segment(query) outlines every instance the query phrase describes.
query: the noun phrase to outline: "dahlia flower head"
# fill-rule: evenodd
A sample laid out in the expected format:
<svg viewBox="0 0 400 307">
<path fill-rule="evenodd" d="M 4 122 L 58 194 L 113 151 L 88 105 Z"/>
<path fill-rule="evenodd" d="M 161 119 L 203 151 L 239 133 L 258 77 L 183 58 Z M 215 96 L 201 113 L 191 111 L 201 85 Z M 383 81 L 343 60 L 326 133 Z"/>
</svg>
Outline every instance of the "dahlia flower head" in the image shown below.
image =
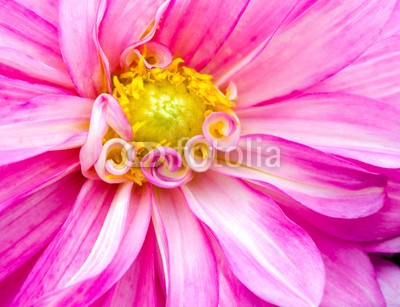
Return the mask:
<svg viewBox="0 0 400 307">
<path fill-rule="evenodd" d="M 400 0 L 169 0 L 0 0 L 0 173 L 0 297 L 2 306 L 397 306 L 400 302 L 400 269 L 390 258 L 400 250 Z"/>
</svg>

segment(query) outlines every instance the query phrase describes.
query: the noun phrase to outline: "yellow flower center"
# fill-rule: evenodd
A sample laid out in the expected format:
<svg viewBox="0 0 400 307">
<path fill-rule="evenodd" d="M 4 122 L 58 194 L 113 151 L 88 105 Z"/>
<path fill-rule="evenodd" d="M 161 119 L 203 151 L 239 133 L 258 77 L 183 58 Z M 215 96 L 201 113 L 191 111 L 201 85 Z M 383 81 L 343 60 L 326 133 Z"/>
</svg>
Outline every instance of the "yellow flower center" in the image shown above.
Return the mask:
<svg viewBox="0 0 400 307">
<path fill-rule="evenodd" d="M 205 117 L 212 112 L 232 109 L 233 105 L 229 98 L 229 92 L 226 96 L 216 88 L 212 81 L 212 76 L 199 73 L 192 69 L 182 65 L 183 60 L 179 58 L 175 59 L 167 68 L 157 68 L 149 69 L 144 65 L 144 56 L 129 71 L 113 78 L 114 87 L 113 94 L 117 99 L 131 124 L 134 134 L 134 142 L 152 142 L 173 147 L 177 145 L 182 138 L 190 138 L 196 135 L 202 134 L 202 127 Z"/>
</svg>

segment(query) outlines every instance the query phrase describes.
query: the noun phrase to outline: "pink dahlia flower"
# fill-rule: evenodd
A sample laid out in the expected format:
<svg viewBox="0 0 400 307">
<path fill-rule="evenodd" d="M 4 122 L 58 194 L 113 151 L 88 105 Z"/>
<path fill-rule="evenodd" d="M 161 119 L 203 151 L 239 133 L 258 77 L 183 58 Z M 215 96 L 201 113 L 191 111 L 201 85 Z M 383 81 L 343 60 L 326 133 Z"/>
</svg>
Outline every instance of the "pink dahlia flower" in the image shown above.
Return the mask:
<svg viewBox="0 0 400 307">
<path fill-rule="evenodd" d="M 400 268 L 384 257 L 400 251 L 400 2 L 393 0 L 275 0 L 173 0 L 169 1 L 103 0 L 0 0 L 0 151 L 1 179 L 0 206 L 0 289 L 2 305 L 23 306 L 253 306 L 272 305 L 293 306 L 370 306 L 397 305 L 400 297 Z"/>
</svg>

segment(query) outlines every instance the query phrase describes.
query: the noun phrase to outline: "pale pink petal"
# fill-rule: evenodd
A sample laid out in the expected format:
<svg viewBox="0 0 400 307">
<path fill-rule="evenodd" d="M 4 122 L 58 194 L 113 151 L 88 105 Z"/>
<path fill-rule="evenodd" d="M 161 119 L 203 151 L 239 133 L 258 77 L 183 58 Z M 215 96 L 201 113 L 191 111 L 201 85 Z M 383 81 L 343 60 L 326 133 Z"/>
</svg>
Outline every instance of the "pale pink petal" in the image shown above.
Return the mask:
<svg viewBox="0 0 400 307">
<path fill-rule="evenodd" d="M 16 196 L 11 205 L 1 209 L 0 227 L 1 235 L 0 254 L 1 261 L 0 270 L 0 280 L 11 274 L 40 250 L 50 241 L 66 219 L 82 183 L 82 176 L 72 174 L 48 186 L 44 184 L 41 189 L 30 195 L 26 196 L 22 193 L 20 199 Z"/>
<path fill-rule="evenodd" d="M 383 103 L 360 96 L 334 93 L 330 94 L 323 94 L 305 95 L 289 100 L 260 107 L 256 107 L 238 112 L 242 128 L 242 134 L 261 133 L 278 136 L 286 139 L 313 147 L 322 151 L 342 156 L 386 168 L 400 168 L 400 111 Z"/>
<path fill-rule="evenodd" d="M 399 24 L 400 16 L 400 3 L 398 0 L 390 18 L 386 24 L 381 34 L 381 35 L 380 39 L 384 39 L 392 36 L 400 34 L 400 22 Z"/>
<path fill-rule="evenodd" d="M 56 305 L 61 306 L 70 305 L 77 306 L 88 305 L 95 301 L 108 291 L 125 273 L 130 267 L 136 258 L 143 244 L 149 226 L 151 211 L 151 204 L 150 191 L 148 187 L 142 187 L 131 192 L 132 183 L 127 183 L 120 186 L 116 193 L 98 236 L 88 256 L 85 261 L 74 274 L 67 279 L 54 290 L 46 293 L 33 304 L 40 306 Z"/>
<path fill-rule="evenodd" d="M 358 245 L 335 239 L 316 232 L 311 232 L 313 239 L 321 253 L 324 262 L 326 274 L 326 278 L 324 295 L 320 306 L 383 306 L 383 298 L 374 274 L 373 267 L 367 254 L 364 253 Z"/>
<path fill-rule="evenodd" d="M 59 0 L 43 0 L 39 1 L 35 0 L 14 0 L 25 7 L 30 9 L 31 10 L 36 14 L 51 23 L 56 26 L 58 26 L 58 12 Z"/>
<path fill-rule="evenodd" d="M 0 133 L 2 137 L 2 141 L 0 145 L 0 165 L 16 162 L 39 154 L 51 150 L 78 147 L 82 145 L 86 140 L 91 110 L 93 101 L 72 96 L 56 95 L 46 95 L 35 98 L 23 103 L 17 104 L 13 104 L 3 107 L 0 111 Z"/>
<path fill-rule="evenodd" d="M 334 76 L 307 90 L 309 92 L 347 92 L 365 96 L 391 103 L 395 106 L 399 107 L 400 93 L 400 34 L 398 34 L 379 42 L 369 49 L 358 59 Z"/>
<path fill-rule="evenodd" d="M 344 68 L 364 52 L 378 37 L 381 30 L 390 16 L 396 0 L 370 0 L 354 1 L 324 0 L 316 2 L 271 41 L 257 58 L 232 78 L 239 90 L 238 106 L 243 107 L 252 105 L 273 98 L 286 95 L 313 85 Z"/>
<path fill-rule="evenodd" d="M 215 55 L 234 29 L 240 17 L 248 4 L 249 0 L 211 1 L 206 2 L 199 0 L 183 0 L 185 1 L 172 0 L 162 20 L 156 41 L 168 46 L 173 54 L 184 59 L 185 64 L 199 70 L 205 66 Z"/>
<path fill-rule="evenodd" d="M 8 77 L 24 80 L 34 83 L 43 82 L 73 89 L 69 75 L 57 68 L 55 68 L 31 56 L 22 51 L 6 47 L 0 47 L 0 73 Z"/>
<path fill-rule="evenodd" d="M 305 231 L 286 217 L 276 203 L 261 194 L 250 189 L 238 180 L 210 172 L 198 176 L 182 188 L 190 208 L 200 220 L 208 226 L 221 246 L 231 269 L 237 278 L 254 293 L 261 298 L 271 303 L 279 305 L 294 305 L 299 306 L 316 305 L 320 302 L 324 286 L 324 270 L 319 253 L 311 239 Z"/>
<path fill-rule="evenodd" d="M 217 53 L 212 58 L 203 71 L 213 75 L 217 80 L 226 73 L 233 69 L 247 56 L 251 53 L 273 34 L 281 25 L 299 2 L 298 0 L 267 1 L 259 0 L 254 0 L 249 2 L 244 12 L 235 28 L 229 37 L 225 41 L 223 45 Z"/>
<path fill-rule="evenodd" d="M 61 55 L 58 40 L 58 32 L 55 26 L 34 13 L 30 7 L 25 7 L 14 1 L 0 0 L 0 41 L 1 53 L 0 62 L 6 66 L 10 66 L 19 70 L 23 73 L 29 74 L 33 77 L 51 82 L 62 84 L 67 87 L 73 87 Z M 38 71 L 34 77 L 32 74 L 33 69 L 28 61 L 18 60 L 19 53 L 32 61 L 37 63 L 36 66 L 48 67 L 48 71 L 54 70 L 53 74 L 47 76 L 44 72 L 41 76 Z M 14 58 L 10 55 L 7 56 L 7 51 L 14 54 L 18 58 Z M 1 71 L 4 72 L 6 68 L 2 67 Z M 49 80 L 53 76 L 54 80 Z"/>
<path fill-rule="evenodd" d="M 386 303 L 386 307 L 392 307 L 399 306 L 400 304 L 399 300 L 400 296 L 400 267 L 389 261 L 382 258 L 376 257 L 371 257 L 372 262 L 374 266 L 378 282 Z"/>
<path fill-rule="evenodd" d="M 21 103 L 25 102 L 37 96 L 49 94 L 64 95 L 73 95 L 73 92 L 59 87 L 37 83 L 33 83 L 20 80 L 0 75 L 0 105 L 2 109 L 6 105 Z"/>
<path fill-rule="evenodd" d="M 155 248 L 154 230 L 148 232 L 148 234 L 141 251 L 130 268 L 114 287 L 109 291 L 101 305 L 104 306 L 113 306 L 117 307 L 122 306 L 156 306 L 156 286 L 154 260 Z"/>
<path fill-rule="evenodd" d="M 100 0 L 80 1 L 82 0 L 60 0 L 59 16 L 60 28 L 60 42 L 62 54 L 76 89 L 81 96 L 91 98 L 96 98 L 99 94 L 108 90 L 107 72 L 106 72 L 108 63 L 104 62 L 104 58 L 98 42 L 97 31 L 99 21 L 98 19 L 101 15 L 103 7 L 100 7 Z"/>
<path fill-rule="evenodd" d="M 278 194 L 271 189 L 257 187 L 264 193 L 265 193 L 297 215 L 311 224 L 323 231 L 339 238 L 346 240 L 363 242 L 387 239 L 400 235 L 400 179 L 398 174 L 396 179 L 390 174 L 387 189 L 387 195 L 388 195 L 382 208 L 374 214 L 364 217 L 356 219 L 349 219 L 333 218 L 316 212 L 311 210 L 288 197 L 284 197 L 282 192 Z"/>
<path fill-rule="evenodd" d="M 378 211 L 383 205 L 385 196 L 384 187 L 386 183 L 385 176 L 369 172 L 349 162 L 300 144 L 269 135 L 257 134 L 242 137 L 237 149 L 225 155 L 220 155 L 221 160 L 214 166 L 214 170 L 227 175 L 254 181 L 261 185 L 273 185 L 305 206 L 324 215 L 339 218 L 356 218 L 370 215 Z"/>
<path fill-rule="evenodd" d="M 118 68 L 120 56 L 125 48 L 138 41 L 145 32 L 155 16 L 157 9 L 164 1 L 162 0 L 138 1 L 114 0 L 107 0 L 107 8 L 106 8 L 99 32 L 99 37 L 100 43 L 110 63 L 110 71 L 113 72 Z"/>
<path fill-rule="evenodd" d="M 7 209 L 13 210 L 15 203 L 45 187 L 59 180 L 63 177 L 71 173 L 79 170 L 79 159 L 77 150 L 67 150 L 61 151 L 48 152 L 26 160 L 11 164 L 0 166 L 0 171 L 2 178 L 8 179 L 0 181 L 0 210 L 3 211 Z"/>
<path fill-rule="evenodd" d="M 400 253 L 400 236 L 398 236 L 393 238 L 385 240 L 381 240 L 373 242 L 369 242 L 362 245 L 365 251 L 373 253 L 382 253 L 387 254 L 396 253 Z"/>
<path fill-rule="evenodd" d="M 231 306 L 229 307 L 252 306 L 274 306 L 258 297 L 243 285 L 236 277 L 232 271 L 229 267 L 227 260 L 220 247 L 213 236 L 208 232 L 208 238 L 212 244 L 213 248 L 216 258 L 218 269 L 219 298 L 218 306 L 224 307 Z"/>
<path fill-rule="evenodd" d="M 82 171 L 85 176 L 91 178 L 98 178 L 96 173 L 92 167 L 95 164 L 101 153 L 103 145 L 103 139 L 110 127 L 126 141 L 131 141 L 133 137 L 132 128 L 127 118 L 116 99 L 112 96 L 108 94 L 101 94 L 94 102 L 90 118 L 90 126 L 87 138 L 82 147 L 80 155 Z"/>
<path fill-rule="evenodd" d="M 71 277 L 76 273 L 85 261 L 94 245 L 102 226 L 112 200 L 115 194 L 116 188 L 100 181 L 87 181 L 81 190 L 71 212 L 63 226 L 39 259 L 31 273 L 26 280 L 14 304 L 25 305 L 32 304 L 36 299 L 53 290 L 66 284 Z"/>
<path fill-rule="evenodd" d="M 200 306 L 213 306 L 217 304 L 218 300 L 218 281 L 216 265 L 212 249 L 201 225 L 190 211 L 181 192 L 175 188 L 171 190 L 155 190 L 155 204 L 160 213 L 167 241 L 168 262 L 164 268 L 164 272 L 168 276 L 167 291 L 167 306 L 195 305 Z"/>
</svg>

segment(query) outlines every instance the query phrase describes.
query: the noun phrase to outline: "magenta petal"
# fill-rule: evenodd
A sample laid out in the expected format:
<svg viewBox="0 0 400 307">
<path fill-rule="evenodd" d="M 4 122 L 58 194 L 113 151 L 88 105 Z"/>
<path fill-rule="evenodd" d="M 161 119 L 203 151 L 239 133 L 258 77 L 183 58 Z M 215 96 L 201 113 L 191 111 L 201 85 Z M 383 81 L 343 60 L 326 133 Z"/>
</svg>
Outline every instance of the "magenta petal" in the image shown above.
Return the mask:
<svg viewBox="0 0 400 307">
<path fill-rule="evenodd" d="M 358 245 L 335 239 L 315 232 L 312 237 L 321 252 L 325 267 L 326 273 L 326 278 L 324 295 L 320 306 L 383 306 L 383 298 L 376 279 L 372 265 L 367 254 L 364 253 Z"/>
<path fill-rule="evenodd" d="M 400 253 L 400 236 L 399 236 L 385 240 L 381 240 L 373 242 L 368 242 L 364 244 L 363 245 L 364 250 L 368 252 L 375 253 L 381 253 L 385 254 Z"/>
<path fill-rule="evenodd" d="M 148 233 L 142 249 L 132 265 L 122 278 L 118 282 L 109 292 L 104 299 L 102 306 L 156 306 L 156 286 L 154 260 L 155 248 L 154 230 L 148 231 Z"/>
<path fill-rule="evenodd" d="M 37 15 L 28 7 L 23 6 L 14 1 L 0 0 L 0 63 L 3 64 L 0 70 L 2 73 L 8 75 L 7 66 L 16 69 L 33 77 L 50 82 L 61 84 L 67 87 L 73 87 L 62 58 L 59 46 L 57 29 L 54 25 Z"/>
<path fill-rule="evenodd" d="M 48 186 L 44 183 L 41 189 L 30 195 L 25 196 L 21 193 L 21 198 L 14 197 L 13 202 L 1 209 L 0 227 L 1 235 L 0 254 L 1 261 L 0 268 L 0 279 L 4 278 L 17 269 L 46 245 L 52 238 L 61 226 L 69 212 L 82 183 L 81 176 L 77 175 L 70 175 Z"/>
<path fill-rule="evenodd" d="M 146 187 L 131 192 L 132 183 L 127 183 L 120 186 L 115 195 L 109 208 L 107 202 L 103 203 L 108 211 L 106 216 L 95 232 L 99 232 L 91 243 L 90 239 L 87 246 L 81 244 L 81 250 L 89 247 L 84 258 L 70 256 L 67 262 L 68 274 L 64 273 L 57 286 L 47 291 L 43 291 L 41 297 L 34 304 L 39 305 L 87 305 L 93 302 L 104 294 L 120 279 L 133 263 L 143 244 L 149 226 L 151 210 L 150 190 Z M 63 271 L 60 267 L 53 262 L 50 268 L 57 272 Z M 78 223 L 85 223 L 81 216 Z M 77 240 L 72 238 L 74 245 Z M 104 184 L 100 183 L 98 187 L 102 185 L 104 190 Z M 54 252 L 59 253 L 58 247 Z M 61 264 L 65 269 L 65 263 Z M 70 226 L 67 220 L 66 225 Z"/>
<path fill-rule="evenodd" d="M 381 34 L 380 40 L 381 38 L 381 40 L 392 36 L 400 34 L 400 23 L 398 22 L 400 19 L 400 3 L 398 0 L 397 2 L 390 18 L 386 24 Z"/>
<path fill-rule="evenodd" d="M 368 216 L 356 219 L 346 219 L 334 218 L 312 211 L 288 198 L 285 199 L 281 197 L 276 201 L 287 206 L 287 208 L 307 221 L 327 233 L 345 240 L 364 242 L 367 241 L 376 241 L 390 238 L 400 235 L 400 179 L 398 171 L 396 175 L 391 174 L 387 174 L 389 180 L 387 188 L 387 197 L 383 206 L 380 210 L 373 214 Z M 262 191 L 270 195 L 271 191 L 264 190 Z"/>
<path fill-rule="evenodd" d="M 371 257 L 372 262 L 374 266 L 378 282 L 383 295 L 387 306 L 390 307 L 399 306 L 400 288 L 400 267 L 387 260 L 377 257 Z"/>
<path fill-rule="evenodd" d="M 50 150 L 80 147 L 86 140 L 91 109 L 93 101 L 72 96 L 56 95 L 45 95 L 33 99 L 22 104 L 11 104 L 4 107 L 0 110 L 0 133 L 2 137 L 0 148 L 1 155 L 0 160 L 0 165 L 8 164 L 28 158 Z"/>
<path fill-rule="evenodd" d="M 59 0 L 43 0 L 39 1 L 35 0 L 13 0 L 16 2 L 31 10 L 36 14 L 47 21 L 56 26 L 58 25 L 58 12 Z"/>
<path fill-rule="evenodd" d="M 99 37 L 100 43 L 109 61 L 111 73 L 118 69 L 120 56 L 123 50 L 140 39 L 155 16 L 157 10 L 164 0 L 136 1 L 116 0 L 109 0 L 102 21 L 99 32 Z"/>
<path fill-rule="evenodd" d="M 199 70 L 205 66 L 214 56 L 221 47 L 236 25 L 241 15 L 248 4 L 249 0 L 210 1 L 192 0 L 177 1 L 173 0 L 170 4 L 161 23 L 156 40 L 161 43 L 169 47 L 172 53 L 184 59 L 186 64 L 194 68 Z"/>
<path fill-rule="evenodd" d="M 87 1 L 73 0 L 60 0 L 60 14 L 59 18 L 60 26 L 60 42 L 62 54 L 68 68 L 69 72 L 77 91 L 82 97 L 95 98 L 101 93 L 107 91 L 108 87 L 107 76 L 105 72 L 108 63 L 104 62 L 103 52 L 99 47 L 97 35 L 98 19 L 101 14 L 100 0 Z"/>
<path fill-rule="evenodd" d="M 50 94 L 61 95 L 73 95 L 73 92 L 59 87 L 37 83 L 28 82 L 0 75 L 0 105 L 4 110 L 4 106 L 19 103 L 23 103 L 35 97 L 42 95 Z"/>
<path fill-rule="evenodd" d="M 384 187 L 386 183 L 385 176 L 372 173 L 354 165 L 354 164 L 303 145 L 272 136 L 259 134 L 244 136 L 240 141 L 237 150 L 228 154 L 229 161 L 215 165 L 214 170 L 221 173 L 258 182 L 261 185 L 273 185 L 305 206 L 324 215 L 339 218 L 354 218 L 371 215 L 379 210 L 383 205 L 385 194 Z"/>
<path fill-rule="evenodd" d="M 1 299 L 0 306 L 4 307 L 11 306 L 15 297 L 18 293 L 23 283 L 35 264 L 41 254 L 41 251 L 34 256 L 30 259 L 15 272 L 0 282 L 0 295 Z"/>
<path fill-rule="evenodd" d="M 232 271 L 239 280 L 254 293 L 261 298 L 274 304 L 303 306 L 308 305 L 316 305 L 320 302 L 324 286 L 324 270 L 321 257 L 313 242 L 306 232 L 286 217 L 276 203 L 264 196 L 250 189 L 238 180 L 217 174 L 207 172 L 182 187 L 190 208 L 200 220 L 209 227 L 219 243 Z"/>
<path fill-rule="evenodd" d="M 229 267 L 228 263 L 220 247 L 214 238 L 209 234 L 209 238 L 212 243 L 213 249 L 216 256 L 218 267 L 219 291 L 219 306 L 274 306 L 258 297 L 243 285 L 236 277 L 232 271 Z"/>
<path fill-rule="evenodd" d="M 3 178 L 8 179 L 0 181 L 0 210 L 2 211 L 10 209 L 11 211 L 15 210 L 14 205 L 24 198 L 53 183 L 70 174 L 79 170 L 79 160 L 77 150 L 60 151 L 50 152 L 22 161 L 0 167 L 0 172 Z"/>
<path fill-rule="evenodd" d="M 400 34 L 399 34 L 379 42 L 369 49 L 358 59 L 334 76 L 307 90 L 310 92 L 348 92 L 373 98 L 388 102 L 395 106 L 399 107 L 398 104 L 400 97 Z"/>
<path fill-rule="evenodd" d="M 260 133 L 260 132 L 281 137 L 286 139 L 313 147 L 322 151 L 342 156 L 386 168 L 400 168 L 400 112 L 394 108 L 378 101 L 355 95 L 333 93 L 329 94 L 304 95 L 293 99 L 265 106 L 252 108 L 237 112 L 242 128 L 242 134 Z"/>
<path fill-rule="evenodd" d="M 61 229 L 40 258 L 25 282 L 20 293 L 15 302 L 21 305 L 28 305 L 46 293 L 60 286 L 65 285 L 68 281 L 80 268 L 88 256 L 100 231 L 109 207 L 115 192 L 115 188 L 101 182 L 96 182 L 88 181 L 82 188 L 73 208 L 68 218 Z"/>
<path fill-rule="evenodd" d="M 303 89 L 316 83 L 339 71 L 357 58 L 377 39 L 383 27 L 390 16 L 396 1 L 391 0 L 334 1 L 330 0 L 317 1 L 297 18 L 283 31 L 275 37 L 258 57 L 232 78 L 238 88 L 240 94 L 238 102 L 238 106 L 242 107 L 252 105 L 273 98 L 289 94 L 294 91 Z"/>
<path fill-rule="evenodd" d="M 250 1 L 235 28 L 231 34 L 225 41 L 223 45 L 217 53 L 212 58 L 203 71 L 214 76 L 214 78 L 218 79 L 235 68 L 242 60 L 256 49 L 274 33 L 284 21 L 287 16 L 299 1 L 297 0 L 289 0 L 273 1 L 254 0 Z"/>
<path fill-rule="evenodd" d="M 167 306 L 180 306 L 184 305 L 193 306 L 215 306 L 218 301 L 218 281 L 215 258 L 209 242 L 200 223 L 190 211 L 182 194 L 179 190 L 175 189 L 169 190 L 155 190 L 155 206 L 154 210 L 159 212 L 162 224 L 153 219 L 156 228 L 157 240 L 163 240 L 158 232 L 165 232 L 167 242 L 160 247 L 166 249 L 167 258 L 165 263 L 164 270 L 167 281 Z"/>
</svg>

